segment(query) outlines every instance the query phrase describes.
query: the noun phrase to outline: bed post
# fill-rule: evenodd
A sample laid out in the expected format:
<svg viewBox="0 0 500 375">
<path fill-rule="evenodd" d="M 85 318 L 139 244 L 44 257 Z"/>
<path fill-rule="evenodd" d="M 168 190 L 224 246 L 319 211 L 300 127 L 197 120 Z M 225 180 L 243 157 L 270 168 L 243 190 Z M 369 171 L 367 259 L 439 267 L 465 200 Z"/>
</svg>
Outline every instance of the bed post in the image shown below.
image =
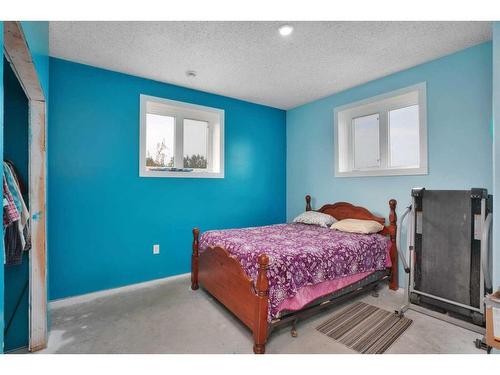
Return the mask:
<svg viewBox="0 0 500 375">
<path fill-rule="evenodd" d="M 311 205 L 311 197 L 310 195 L 306 195 L 305 200 L 306 198 L 306 211 L 310 211 L 312 210 Z"/>
<path fill-rule="evenodd" d="M 398 290 L 398 258 L 396 238 L 397 224 L 397 217 L 396 210 L 397 202 L 394 198 L 389 201 L 390 210 L 389 219 L 390 223 L 389 228 L 389 233 L 391 241 L 391 245 L 390 254 L 392 266 L 391 269 L 391 278 L 389 286 L 392 290 Z"/>
<path fill-rule="evenodd" d="M 258 260 L 259 268 L 256 283 L 256 288 L 258 300 L 257 300 L 253 332 L 254 340 L 254 345 L 253 349 L 255 354 L 265 354 L 265 345 L 268 333 L 268 324 L 267 320 L 268 314 L 268 306 L 269 302 L 268 298 L 269 290 L 269 281 L 267 275 L 267 271 L 269 264 L 269 257 L 265 254 L 260 254 Z"/>
<path fill-rule="evenodd" d="M 198 282 L 198 266 L 199 244 L 199 230 L 198 228 L 194 228 L 192 232 L 193 232 L 192 254 L 191 267 L 192 265 L 191 276 L 191 289 L 196 291 L 199 287 Z"/>
</svg>

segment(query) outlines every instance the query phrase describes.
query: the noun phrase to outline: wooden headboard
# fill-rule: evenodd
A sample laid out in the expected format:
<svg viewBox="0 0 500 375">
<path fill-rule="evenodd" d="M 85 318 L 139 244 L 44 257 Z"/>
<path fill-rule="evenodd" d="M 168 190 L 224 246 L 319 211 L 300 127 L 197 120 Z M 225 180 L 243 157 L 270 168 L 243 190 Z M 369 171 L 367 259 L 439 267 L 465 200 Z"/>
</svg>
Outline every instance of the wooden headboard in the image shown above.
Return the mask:
<svg viewBox="0 0 500 375">
<path fill-rule="evenodd" d="M 328 204 L 324 205 L 317 211 L 332 216 L 338 220 L 348 219 L 373 220 L 378 222 L 384 226 L 384 229 L 379 233 L 389 236 L 392 242 L 391 249 L 391 263 L 392 261 L 390 288 L 394 290 L 398 289 L 398 260 L 396 239 L 397 223 L 397 218 L 396 211 L 397 201 L 392 198 L 389 202 L 390 213 L 389 211 L 389 225 L 385 226 L 385 218 L 374 215 L 367 209 L 363 207 L 355 206 L 350 203 L 344 202 L 339 202 L 332 204 Z M 311 211 L 311 196 L 306 194 L 306 211 Z"/>
<path fill-rule="evenodd" d="M 324 205 L 317 211 L 323 213 L 327 214 L 334 217 L 335 219 L 340 220 L 351 218 L 352 219 L 369 220 L 373 220 L 378 222 L 383 225 L 385 225 L 385 218 L 373 215 L 370 211 L 363 207 L 355 206 L 350 203 L 344 202 L 336 202 L 338 203 Z M 306 211 L 312 210 L 310 204 L 311 198 L 308 194 L 306 197 Z"/>
</svg>

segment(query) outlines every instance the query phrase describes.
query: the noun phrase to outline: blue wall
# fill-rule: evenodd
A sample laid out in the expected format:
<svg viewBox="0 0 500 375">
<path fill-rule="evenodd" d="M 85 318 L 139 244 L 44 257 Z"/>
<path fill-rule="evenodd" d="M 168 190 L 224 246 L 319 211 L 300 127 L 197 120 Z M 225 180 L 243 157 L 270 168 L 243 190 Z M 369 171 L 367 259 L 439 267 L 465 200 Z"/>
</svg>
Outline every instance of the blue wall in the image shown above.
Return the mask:
<svg viewBox="0 0 500 375">
<path fill-rule="evenodd" d="M 492 98 L 494 143 L 493 144 L 493 164 L 494 206 L 494 214 L 492 232 L 493 230 L 493 262 L 494 266 L 493 273 L 493 286 L 500 287 L 500 199 L 500 112 L 500 22 L 493 22 L 493 94 Z"/>
<path fill-rule="evenodd" d="M 287 112 L 287 215 L 289 220 L 304 209 L 304 195 L 311 194 L 316 208 L 327 202 L 348 201 L 364 206 L 383 216 L 388 217 L 388 199 L 393 198 L 398 199 L 400 212 L 410 200 L 410 188 L 420 186 L 436 189 L 468 189 L 472 187 L 484 187 L 492 191 L 492 141 L 491 137 L 492 55 L 491 43 L 485 43 L 462 51 L 365 84 L 293 109 Z M 415 84 L 427 81 L 427 111 L 429 174 L 424 176 L 405 176 L 334 178 L 333 111 L 335 107 Z"/>
<path fill-rule="evenodd" d="M 285 111 L 207 93 L 50 58 L 50 127 L 49 181 L 50 241 L 49 261 L 50 299 L 56 299 L 182 273 L 190 272 L 191 230 L 196 225 L 202 230 L 260 225 L 283 222 L 285 218 L 286 181 L 285 176 L 286 150 Z M 225 109 L 225 179 L 142 178 L 138 177 L 139 139 L 139 94 L 150 95 Z M 160 255 L 152 255 L 152 244 L 160 244 Z"/>
<path fill-rule="evenodd" d="M 28 160 L 29 156 L 28 143 L 29 115 L 29 109 L 28 100 L 15 74 L 5 58 L 4 61 L 4 136 L 4 159 L 8 159 L 13 162 L 25 187 L 28 188 Z M 25 201 L 27 202 L 28 195 L 25 195 Z"/>
</svg>

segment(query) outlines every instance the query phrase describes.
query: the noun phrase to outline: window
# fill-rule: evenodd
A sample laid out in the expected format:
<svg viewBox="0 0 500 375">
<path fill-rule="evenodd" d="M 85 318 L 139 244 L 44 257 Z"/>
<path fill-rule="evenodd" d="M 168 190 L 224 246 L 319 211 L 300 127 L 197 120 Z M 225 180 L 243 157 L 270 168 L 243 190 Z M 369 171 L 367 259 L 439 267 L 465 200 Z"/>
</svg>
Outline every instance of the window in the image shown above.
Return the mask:
<svg viewBox="0 0 500 375">
<path fill-rule="evenodd" d="M 224 151 L 223 147 L 224 131 L 224 110 L 217 109 L 142 95 L 140 99 L 140 177 L 181 177 L 224 178 Z"/>
<path fill-rule="evenodd" d="M 427 142 L 426 119 L 426 87 L 424 82 L 407 88 L 336 108 L 334 112 L 335 144 L 335 176 L 340 177 L 363 176 L 409 175 L 427 174 Z"/>
</svg>

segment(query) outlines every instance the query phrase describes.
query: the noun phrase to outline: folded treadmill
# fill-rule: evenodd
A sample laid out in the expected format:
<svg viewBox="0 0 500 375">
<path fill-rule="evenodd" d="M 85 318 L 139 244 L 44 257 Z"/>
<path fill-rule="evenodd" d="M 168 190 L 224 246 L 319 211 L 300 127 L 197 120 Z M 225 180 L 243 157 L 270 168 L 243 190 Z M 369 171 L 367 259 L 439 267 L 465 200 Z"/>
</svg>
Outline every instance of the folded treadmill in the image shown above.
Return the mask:
<svg viewBox="0 0 500 375">
<path fill-rule="evenodd" d="M 407 290 L 409 303 L 406 307 L 418 306 L 479 326 L 485 326 L 484 296 L 487 292 L 491 292 L 491 279 L 489 239 L 492 216 L 492 198 L 485 189 L 479 188 L 468 190 L 429 190 L 422 188 L 416 188 L 411 191 L 412 203 L 401 216 L 401 223 L 408 214 L 407 253 L 408 264 L 400 248 L 400 255 L 409 277 Z"/>
</svg>

